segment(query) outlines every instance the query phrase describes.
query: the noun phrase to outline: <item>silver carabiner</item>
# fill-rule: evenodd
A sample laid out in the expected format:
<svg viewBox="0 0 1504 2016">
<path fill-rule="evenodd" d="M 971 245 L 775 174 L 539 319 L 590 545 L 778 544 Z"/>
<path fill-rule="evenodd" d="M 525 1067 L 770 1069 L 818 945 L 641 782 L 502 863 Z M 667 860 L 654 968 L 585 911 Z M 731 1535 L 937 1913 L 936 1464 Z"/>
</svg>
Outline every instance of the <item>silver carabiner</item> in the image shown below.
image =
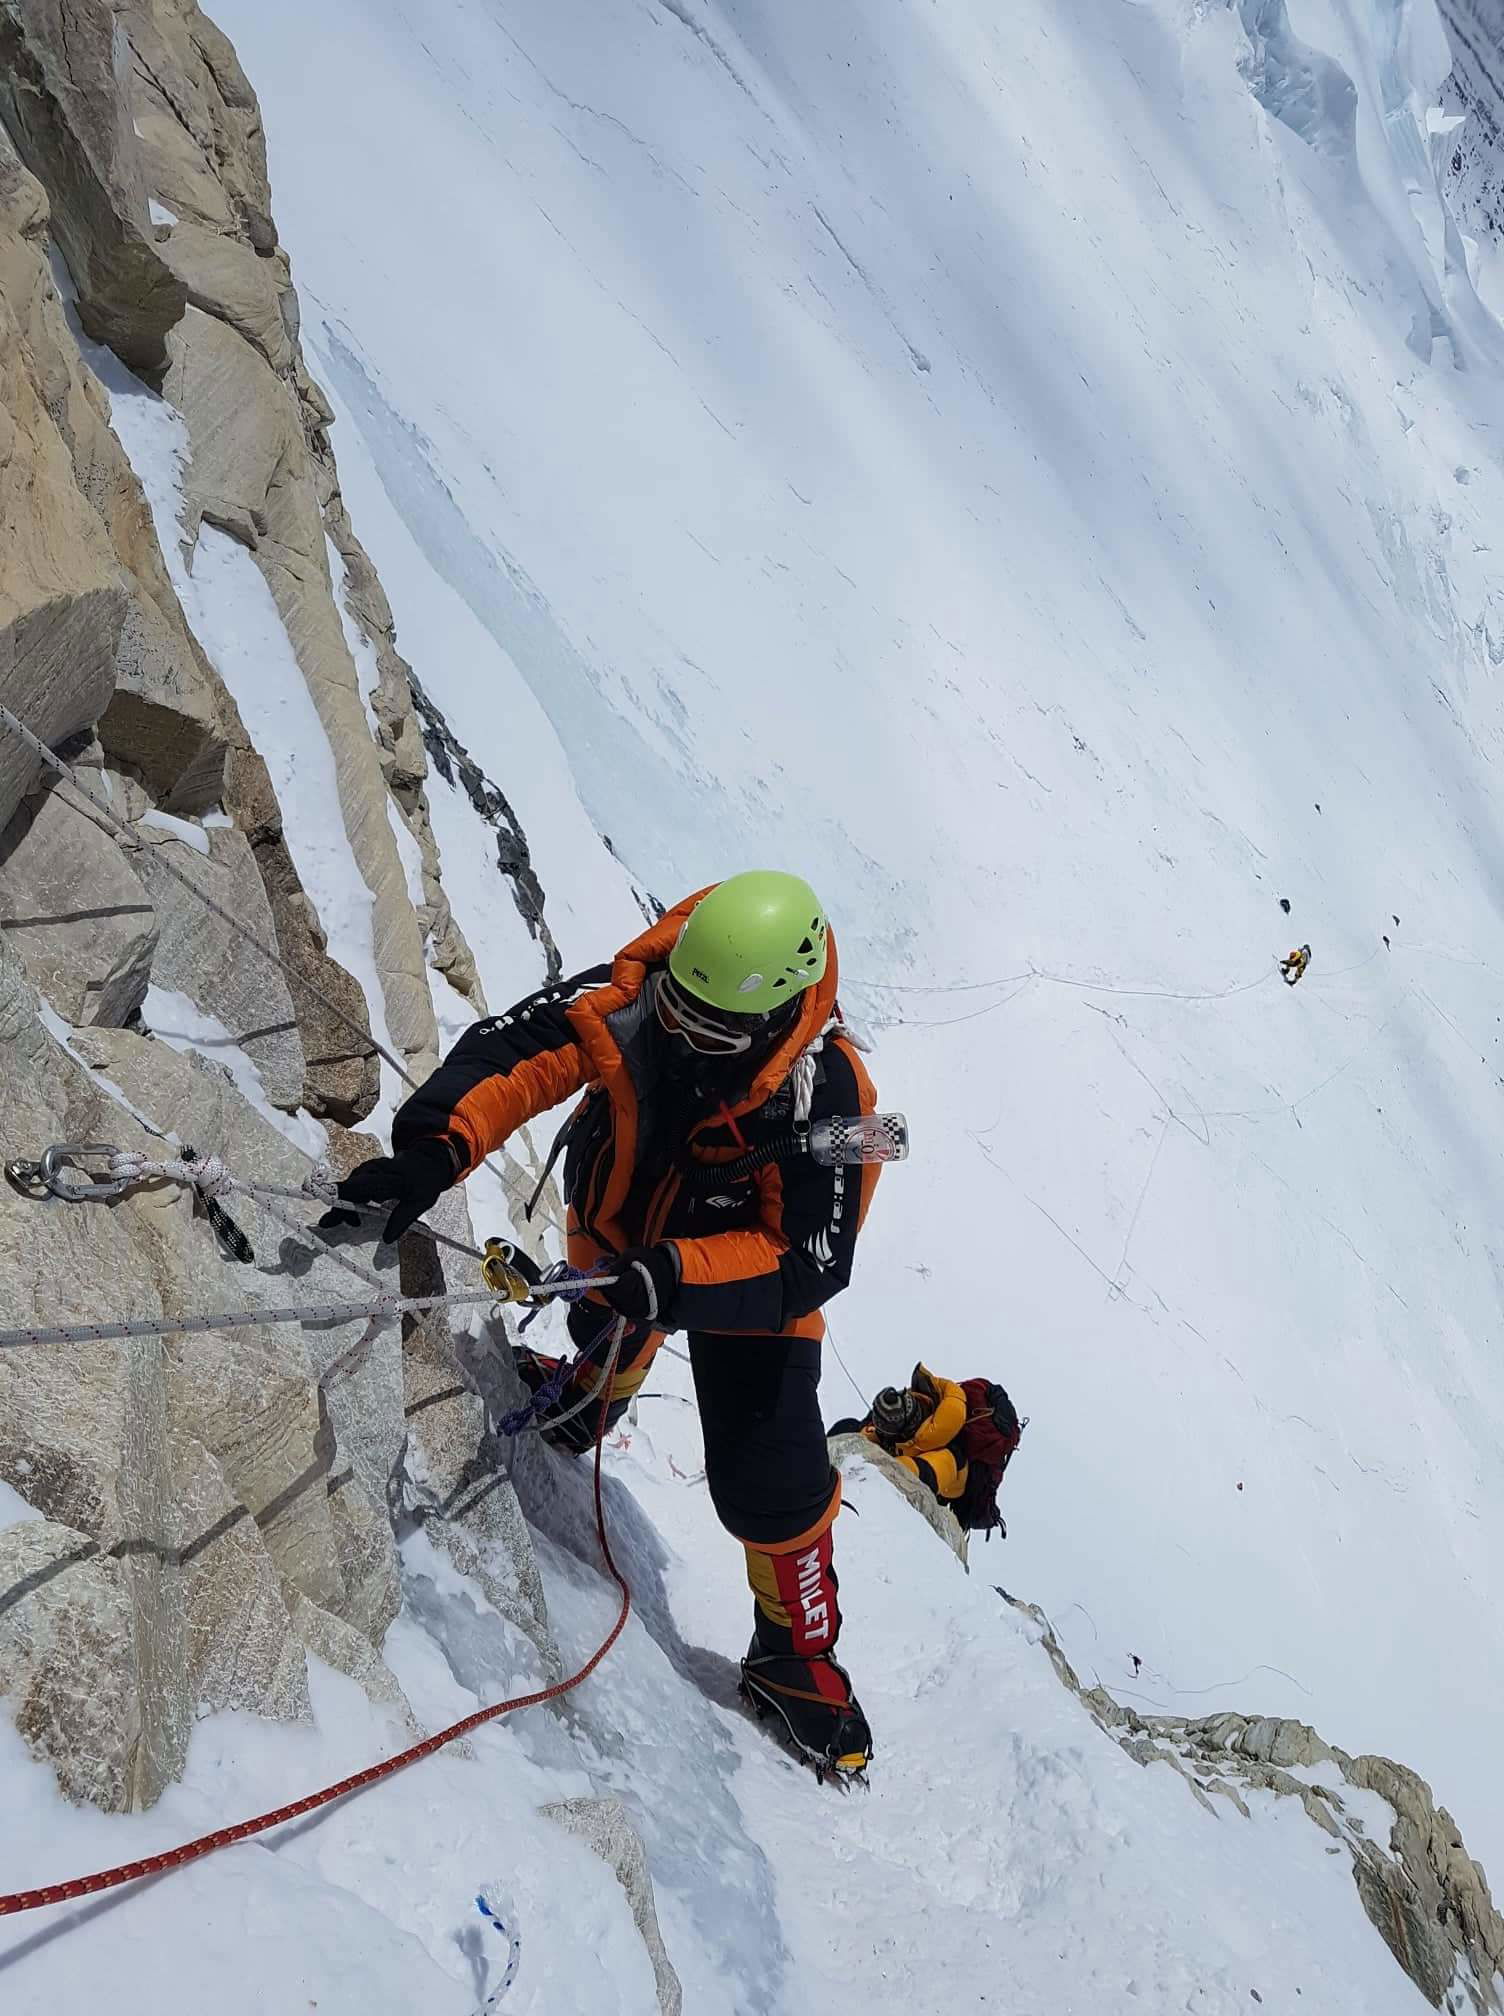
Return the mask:
<svg viewBox="0 0 1504 2016">
<path fill-rule="evenodd" d="M 108 1163 L 119 1152 L 111 1143 L 57 1143 L 46 1149 L 38 1161 L 13 1160 L 7 1164 L 5 1173 L 10 1181 L 28 1194 L 38 1196 L 44 1192 L 61 1201 L 107 1201 L 122 1195 L 132 1181 L 128 1176 L 92 1175 L 83 1172 L 83 1180 L 78 1180 L 77 1166 L 83 1158 L 94 1158 Z M 62 1176 L 64 1168 L 75 1169 L 75 1181 L 65 1183 Z"/>
</svg>

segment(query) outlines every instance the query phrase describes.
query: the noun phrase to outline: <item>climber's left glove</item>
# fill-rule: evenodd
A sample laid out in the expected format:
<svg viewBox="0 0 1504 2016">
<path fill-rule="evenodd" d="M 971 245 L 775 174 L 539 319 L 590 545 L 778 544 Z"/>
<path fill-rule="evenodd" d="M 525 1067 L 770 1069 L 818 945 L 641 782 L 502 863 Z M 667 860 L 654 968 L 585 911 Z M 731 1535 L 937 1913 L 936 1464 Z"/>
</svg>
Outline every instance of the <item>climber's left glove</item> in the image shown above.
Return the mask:
<svg viewBox="0 0 1504 2016">
<path fill-rule="evenodd" d="M 456 1180 L 459 1171 L 455 1154 L 447 1138 L 423 1138 L 390 1157 L 375 1157 L 357 1167 L 337 1185 L 337 1197 L 343 1203 L 365 1205 L 390 1203 L 395 1207 L 389 1215 L 381 1238 L 388 1243 L 395 1242 L 423 1215 Z M 319 1220 L 319 1230 L 360 1223 L 357 1215 L 335 1206 Z"/>
<path fill-rule="evenodd" d="M 610 1308 L 631 1322 L 663 1328 L 670 1328 L 669 1311 L 680 1282 L 678 1255 L 672 1243 L 661 1243 L 648 1247 L 630 1247 L 609 1264 L 617 1278 L 599 1291 Z"/>
</svg>

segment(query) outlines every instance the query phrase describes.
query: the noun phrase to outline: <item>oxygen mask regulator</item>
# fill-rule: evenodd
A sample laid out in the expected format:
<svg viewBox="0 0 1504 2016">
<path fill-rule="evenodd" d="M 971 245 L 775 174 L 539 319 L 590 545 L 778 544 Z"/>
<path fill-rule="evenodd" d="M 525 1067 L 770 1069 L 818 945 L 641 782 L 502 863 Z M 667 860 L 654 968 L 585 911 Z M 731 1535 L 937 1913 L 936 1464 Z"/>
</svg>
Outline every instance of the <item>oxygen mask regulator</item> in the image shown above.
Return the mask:
<svg viewBox="0 0 1504 2016">
<path fill-rule="evenodd" d="M 806 1135 L 807 1152 L 822 1167 L 886 1164 L 906 1159 L 910 1147 L 906 1118 L 897 1112 L 853 1117 L 829 1117 L 809 1124 Z"/>
<path fill-rule="evenodd" d="M 773 1161 L 807 1155 L 821 1167 L 877 1165 L 906 1160 L 909 1150 L 909 1133 L 906 1118 L 898 1112 L 865 1115 L 828 1117 L 812 1122 L 795 1122 L 741 1156 L 728 1162 L 692 1165 L 680 1171 L 683 1179 L 690 1188 L 708 1189 L 745 1178 Z"/>
</svg>

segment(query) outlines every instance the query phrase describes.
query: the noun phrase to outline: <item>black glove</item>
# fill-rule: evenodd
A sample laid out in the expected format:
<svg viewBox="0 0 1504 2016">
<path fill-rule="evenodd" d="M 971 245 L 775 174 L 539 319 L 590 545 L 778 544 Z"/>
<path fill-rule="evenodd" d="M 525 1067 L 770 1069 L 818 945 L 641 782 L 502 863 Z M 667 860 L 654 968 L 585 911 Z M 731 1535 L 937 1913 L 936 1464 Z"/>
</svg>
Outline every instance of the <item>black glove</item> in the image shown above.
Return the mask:
<svg viewBox="0 0 1504 2016">
<path fill-rule="evenodd" d="M 424 1139 L 390 1157 L 376 1157 L 362 1164 L 337 1185 L 337 1196 L 349 1204 L 395 1203 L 381 1237 L 387 1243 L 395 1242 L 452 1186 L 458 1173 L 454 1153 L 445 1139 Z M 319 1220 L 319 1230 L 359 1224 L 358 1216 L 335 1207 Z"/>
<path fill-rule="evenodd" d="M 667 1313 L 679 1285 L 678 1254 L 670 1244 L 657 1244 L 652 1247 L 630 1247 L 610 1263 L 617 1279 L 599 1290 L 607 1304 L 617 1313 L 633 1323 L 648 1323 L 668 1328 Z"/>
</svg>

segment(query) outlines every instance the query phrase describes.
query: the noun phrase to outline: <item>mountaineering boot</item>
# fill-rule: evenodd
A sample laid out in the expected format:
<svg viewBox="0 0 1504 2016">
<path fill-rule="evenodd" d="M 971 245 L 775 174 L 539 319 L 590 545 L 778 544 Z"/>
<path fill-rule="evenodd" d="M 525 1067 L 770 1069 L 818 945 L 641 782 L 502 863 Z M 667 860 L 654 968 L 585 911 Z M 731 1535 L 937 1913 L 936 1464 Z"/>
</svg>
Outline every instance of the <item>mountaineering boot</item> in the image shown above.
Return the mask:
<svg viewBox="0 0 1504 2016">
<path fill-rule="evenodd" d="M 572 1377 L 559 1384 L 560 1359 L 531 1351 L 525 1344 L 513 1346 L 513 1363 L 528 1392 L 535 1397 L 546 1387 L 552 1387 L 558 1396 L 545 1402 L 539 1416 L 541 1437 L 552 1446 L 571 1454 L 583 1454 L 593 1448 L 599 1424 L 599 1405 L 587 1406 L 556 1426 L 550 1425 L 550 1417 L 573 1408 L 586 1396 L 587 1388 L 576 1388 Z"/>
<path fill-rule="evenodd" d="M 781 1724 L 789 1744 L 823 1781 L 828 1775 L 847 1780 L 864 1772 L 873 1750 L 870 1728 L 851 1688 L 849 1676 L 832 1655 L 840 1620 L 829 1529 L 794 1551 L 774 1554 L 746 1545 L 748 1578 L 755 1597 L 755 1632 L 741 1668 L 741 1691 L 760 1717 L 772 1710 Z"/>
<path fill-rule="evenodd" d="M 577 1455 L 592 1450 L 602 1423 L 598 1393 L 612 1325 L 608 1321 L 568 1365 L 567 1373 L 561 1373 L 561 1358 L 537 1352 L 520 1342 L 513 1345 L 513 1365 L 532 1396 L 545 1395 L 539 1415 L 542 1438 L 552 1446 Z M 643 1382 L 652 1358 L 653 1334 L 643 1326 L 632 1326 L 627 1332 L 612 1387 L 612 1398 L 606 1415 L 605 1430 L 608 1434 L 625 1412 Z M 554 1425 L 553 1416 L 569 1415 Z"/>
<path fill-rule="evenodd" d="M 851 1689 L 850 1676 L 829 1652 L 808 1657 L 766 1651 L 760 1631 L 755 1632 L 741 1669 L 743 1693 L 760 1717 L 771 1709 L 781 1720 L 788 1743 L 812 1766 L 818 1778 L 850 1779 L 865 1773 L 874 1749 L 869 1725 Z"/>
</svg>

